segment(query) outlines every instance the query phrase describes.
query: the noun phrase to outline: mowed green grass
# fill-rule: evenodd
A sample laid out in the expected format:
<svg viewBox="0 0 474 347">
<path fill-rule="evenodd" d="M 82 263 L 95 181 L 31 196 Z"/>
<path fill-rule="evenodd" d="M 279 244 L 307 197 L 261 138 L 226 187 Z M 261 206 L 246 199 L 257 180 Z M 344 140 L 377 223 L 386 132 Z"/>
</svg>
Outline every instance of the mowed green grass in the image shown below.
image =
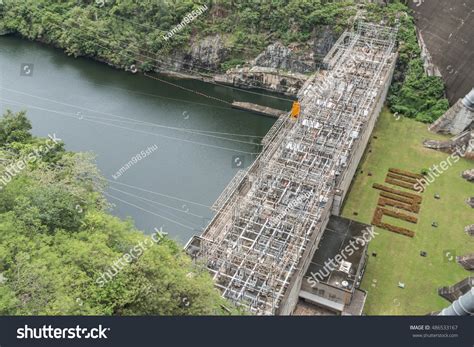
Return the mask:
<svg viewBox="0 0 474 347">
<path fill-rule="evenodd" d="M 466 200 L 469 196 L 474 196 L 474 184 L 466 181 L 460 176 L 463 171 L 474 166 L 474 162 L 462 158 L 434 181 L 422 195 L 423 199 L 418 224 L 413 224 L 386 217 L 382 220 L 416 231 L 415 237 L 411 238 L 376 228 L 380 234 L 373 239 L 369 246 L 369 261 L 361 287 L 369 293 L 364 312 L 369 315 L 424 315 L 441 309 L 450 303 L 437 295 L 437 288 L 454 284 L 471 275 L 445 253 L 462 255 L 474 252 L 474 238 L 467 235 L 464 231 L 465 226 L 474 223 L 474 210 L 467 205 Z M 424 138 L 441 139 L 446 138 L 429 132 L 425 124 L 403 118 L 396 120 L 388 110 L 384 109 L 377 123 L 359 170 L 348 195 L 343 210 L 343 216 L 370 224 L 380 192 L 372 188 L 374 182 L 397 188 L 384 182 L 388 169 L 392 167 L 418 173 L 424 168 L 429 168 L 447 158 L 448 154 L 426 149 L 421 145 Z M 405 283 L 405 289 L 398 288 L 399 282 Z M 439 227 L 435 228 L 431 226 L 433 221 L 438 222 Z M 441 200 L 434 199 L 434 193 L 440 194 Z M 420 256 L 420 251 L 427 251 L 427 257 Z M 376 252 L 378 256 L 372 257 L 371 252 Z"/>
</svg>

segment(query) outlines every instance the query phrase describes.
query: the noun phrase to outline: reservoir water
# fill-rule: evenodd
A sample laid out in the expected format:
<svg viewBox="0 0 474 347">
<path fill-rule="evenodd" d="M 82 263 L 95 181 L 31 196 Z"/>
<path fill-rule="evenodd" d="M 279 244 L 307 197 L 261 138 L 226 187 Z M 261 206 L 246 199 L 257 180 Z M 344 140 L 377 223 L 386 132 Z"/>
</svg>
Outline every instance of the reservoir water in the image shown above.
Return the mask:
<svg viewBox="0 0 474 347">
<path fill-rule="evenodd" d="M 200 233 L 214 213 L 209 208 L 238 170 L 249 166 L 261 148 L 259 142 L 273 124 L 274 119 L 232 109 L 225 104 L 140 75 L 114 69 L 104 64 L 87 59 L 69 57 L 59 50 L 15 37 L 0 37 L 0 106 L 2 113 L 8 108 L 16 111 L 25 109 L 33 127 L 33 134 L 43 137 L 54 133 L 64 141 L 68 150 L 95 153 L 98 167 L 109 183 L 106 193 L 109 201 L 114 204 L 112 213 L 122 218 L 131 217 L 139 229 L 147 233 L 161 227 L 173 238 L 184 244 L 191 235 Z M 247 101 L 286 110 L 290 109 L 290 102 L 192 80 L 166 80 L 226 101 Z M 134 156 L 152 147 L 144 158 L 127 166 Z"/>
</svg>

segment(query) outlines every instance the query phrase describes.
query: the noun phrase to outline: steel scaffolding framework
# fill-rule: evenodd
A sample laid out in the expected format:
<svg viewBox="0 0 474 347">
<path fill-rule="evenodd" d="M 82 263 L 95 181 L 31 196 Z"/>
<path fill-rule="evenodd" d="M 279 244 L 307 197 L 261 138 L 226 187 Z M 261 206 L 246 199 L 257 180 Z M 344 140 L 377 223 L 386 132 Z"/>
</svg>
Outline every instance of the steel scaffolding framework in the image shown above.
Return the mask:
<svg viewBox="0 0 474 347">
<path fill-rule="evenodd" d="M 391 67 L 395 62 L 394 46 L 397 29 L 360 22 L 355 32 L 345 32 L 324 59 L 328 70 L 314 76 L 307 81 L 299 93 L 302 114 L 296 119 L 285 117 L 277 121 L 263 141 L 264 149 L 250 168 L 243 172 L 239 172 L 213 206 L 217 213 L 209 225 L 199 238 L 200 246 L 195 256 L 206 264 L 223 296 L 248 309 L 255 314 L 274 314 L 280 305 L 292 276 L 297 270 L 304 252 L 312 236 L 323 232 L 324 222 L 329 217 L 332 201 L 339 177 L 347 168 L 353 147 L 372 114 Z"/>
</svg>

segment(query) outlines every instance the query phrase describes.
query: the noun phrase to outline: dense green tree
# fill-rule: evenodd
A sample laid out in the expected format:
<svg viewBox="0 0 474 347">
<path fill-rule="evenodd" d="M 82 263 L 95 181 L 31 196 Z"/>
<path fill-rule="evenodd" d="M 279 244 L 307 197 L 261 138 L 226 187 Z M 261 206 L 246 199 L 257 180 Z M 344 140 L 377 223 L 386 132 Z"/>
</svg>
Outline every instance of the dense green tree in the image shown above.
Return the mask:
<svg viewBox="0 0 474 347">
<path fill-rule="evenodd" d="M 132 64 L 149 71 L 154 67 L 171 68 L 165 63 L 160 63 L 161 55 L 176 51 L 182 51 L 201 36 L 217 33 L 226 34 L 229 46 L 231 59 L 249 58 L 264 47 L 275 40 L 281 40 L 289 44 L 295 41 L 305 44 L 319 25 L 332 24 L 338 33 L 347 25 L 348 19 L 357 11 L 352 1 L 330 2 L 303 0 L 265 1 L 244 0 L 238 1 L 227 1 L 223 0 L 205 1 L 182 0 L 178 1 L 140 1 L 120 0 L 100 2 L 90 1 L 26 0 L 22 1 L 6 1 L 0 16 L 0 30 L 10 31 L 31 39 L 37 39 L 63 48 L 69 54 L 76 56 L 90 56 L 122 68 L 127 68 Z M 180 23 L 186 15 L 205 4 L 208 6 L 208 12 L 194 19 L 192 23 L 173 35 L 172 40 L 164 40 L 163 35 Z"/>
<path fill-rule="evenodd" d="M 423 69 L 423 62 L 419 59 L 414 59 L 409 64 L 405 79 L 401 82 L 395 82 L 392 88 L 392 92 L 389 98 L 392 110 L 406 116 L 426 123 L 430 123 L 442 115 L 449 107 L 448 101 L 444 96 L 444 85 L 442 81 L 439 77 L 426 75 Z"/>
<path fill-rule="evenodd" d="M 15 114 L 10 111 L 7 111 L 3 118 L 0 121 L 0 146 L 14 142 L 22 142 L 26 141 L 31 138 L 29 131 L 32 129 L 31 124 L 27 118 L 25 112 L 22 112 Z"/>
<path fill-rule="evenodd" d="M 131 221 L 123 221 L 108 214 L 108 205 L 102 194 L 104 181 L 93 161 L 93 156 L 87 154 L 66 152 L 61 142 L 50 150 L 55 154 L 38 156 L 35 161 L 25 161 L 26 167 L 15 175 L 0 191 L 0 315 L 189 315 L 207 315 L 237 313 L 235 309 L 220 296 L 205 268 L 195 264 L 173 240 L 147 236 L 136 229 Z M 39 150 L 48 140 L 30 136 L 12 137 L 11 134 L 18 130 L 26 131 L 30 126 L 25 114 L 7 112 L 0 122 L 8 140 L 0 147 L 0 151 L 8 150 L 7 162 L 0 162 L 0 176 L 5 174 L 7 167 L 22 160 L 28 154 Z"/>
</svg>

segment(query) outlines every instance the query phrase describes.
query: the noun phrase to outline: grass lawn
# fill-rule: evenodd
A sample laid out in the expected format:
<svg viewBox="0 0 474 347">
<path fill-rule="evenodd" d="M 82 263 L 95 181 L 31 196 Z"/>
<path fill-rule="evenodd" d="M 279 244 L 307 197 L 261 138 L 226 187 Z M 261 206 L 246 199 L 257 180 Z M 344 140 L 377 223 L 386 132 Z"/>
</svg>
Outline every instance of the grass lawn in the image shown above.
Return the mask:
<svg viewBox="0 0 474 347">
<path fill-rule="evenodd" d="M 462 171 L 474 167 L 474 162 L 462 159 L 446 171 L 430 185 L 422 195 L 423 199 L 418 224 L 412 224 L 384 216 L 383 221 L 410 229 L 416 233 L 414 239 L 378 228 L 379 235 L 372 240 L 369 246 L 369 259 L 367 269 L 361 287 L 369 293 L 364 312 L 369 315 L 424 315 L 447 306 L 449 302 L 437 295 L 438 287 L 454 284 L 471 275 L 445 253 L 463 255 L 474 252 L 474 238 L 467 235 L 464 231 L 464 227 L 474 223 L 474 210 L 467 205 L 466 199 L 474 194 L 474 185 L 461 178 Z M 421 143 L 425 138 L 442 139 L 443 137 L 429 132 L 426 125 L 412 120 L 403 118 L 396 120 L 388 110 L 384 109 L 377 123 L 372 138 L 344 205 L 343 216 L 370 224 L 380 192 L 372 188 L 373 183 L 384 184 L 396 189 L 403 189 L 384 183 L 388 168 L 392 167 L 418 173 L 423 169 L 439 163 L 447 158 L 447 154 L 424 148 Z M 398 288 L 399 282 L 405 282 L 405 289 Z M 431 226 L 433 221 L 439 222 L 438 229 Z M 440 194 L 441 200 L 434 199 L 434 193 Z M 420 251 L 427 251 L 427 257 L 420 256 Z M 373 251 L 378 252 L 376 257 L 370 256 Z"/>
</svg>

